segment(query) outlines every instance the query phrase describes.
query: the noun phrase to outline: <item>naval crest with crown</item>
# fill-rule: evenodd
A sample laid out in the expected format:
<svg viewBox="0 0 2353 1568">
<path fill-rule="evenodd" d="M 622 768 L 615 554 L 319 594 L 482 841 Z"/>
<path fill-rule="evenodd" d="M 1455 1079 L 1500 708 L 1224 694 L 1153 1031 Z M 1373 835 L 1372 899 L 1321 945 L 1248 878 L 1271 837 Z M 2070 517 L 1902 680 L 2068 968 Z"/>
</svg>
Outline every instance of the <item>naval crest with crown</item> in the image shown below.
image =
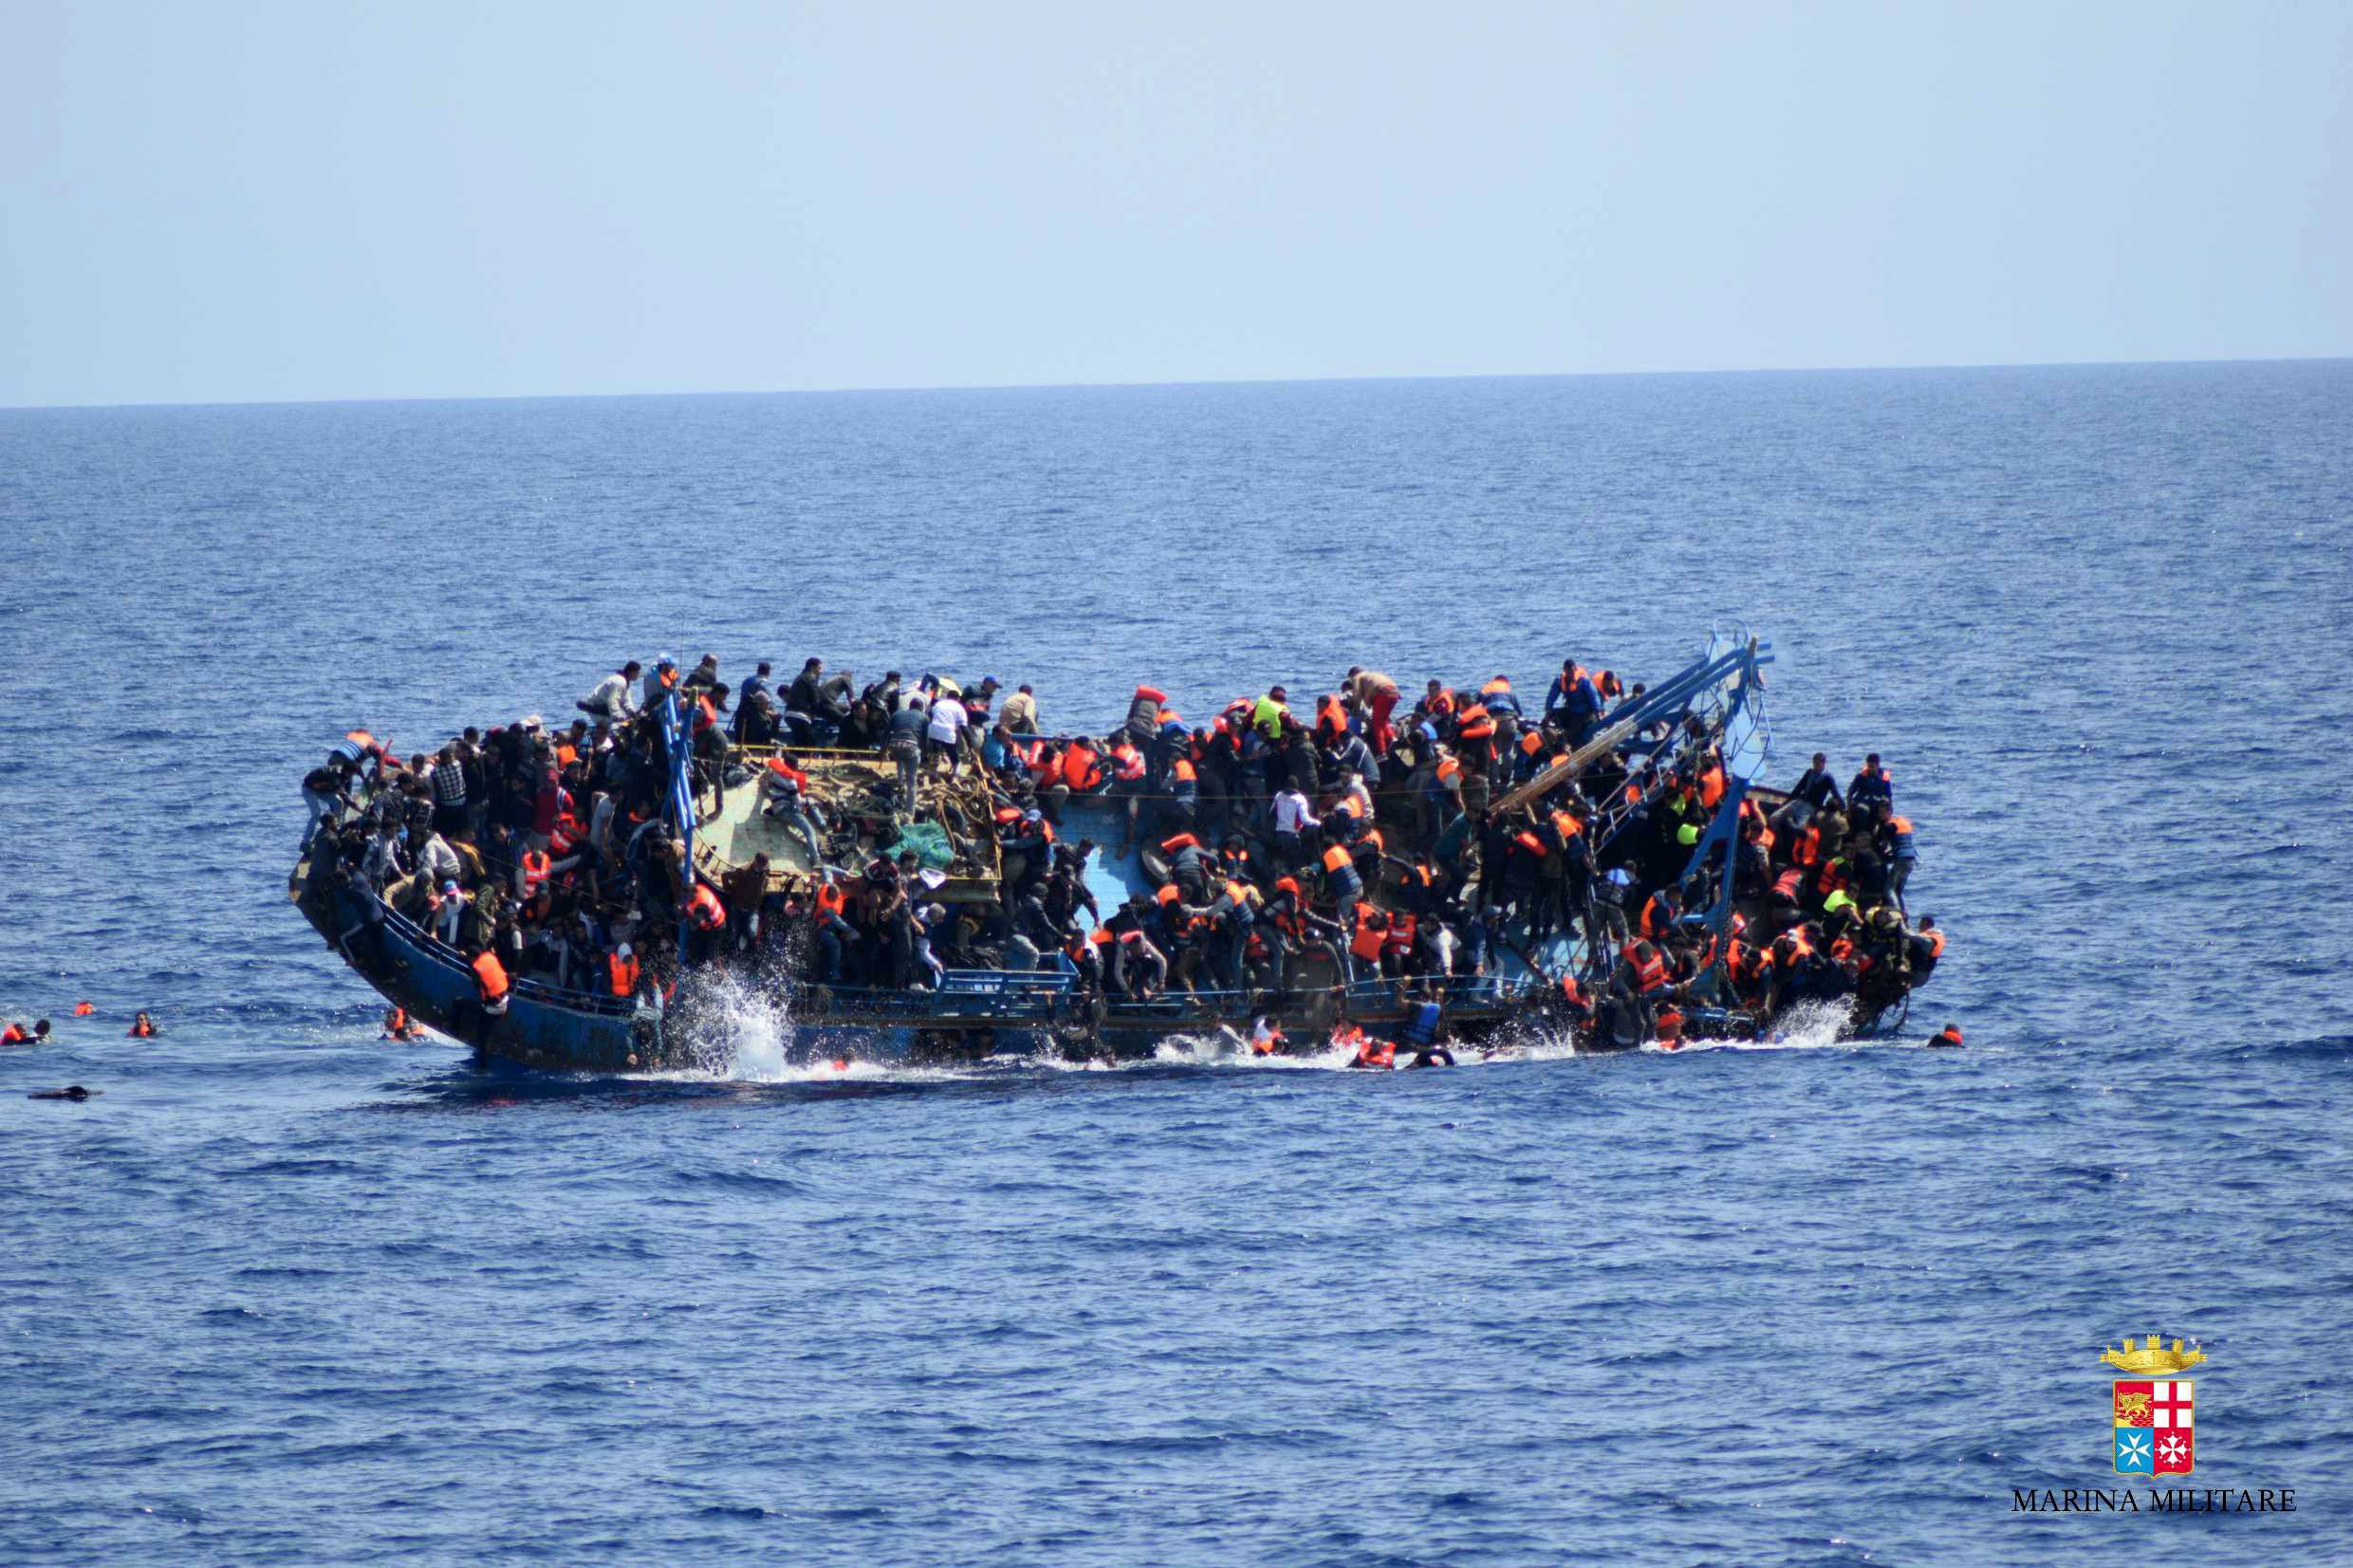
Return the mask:
<svg viewBox="0 0 2353 1568">
<path fill-rule="evenodd" d="M 2114 1470 L 2127 1476 L 2186 1475 L 2192 1472 L 2195 1457 L 2195 1397 L 2193 1381 L 2175 1375 L 2209 1359 L 2196 1342 L 2175 1338 L 2168 1349 L 2154 1333 L 2139 1343 L 2127 1336 L 2121 1350 L 2112 1346 L 2102 1352 L 2101 1361 L 2129 1375 L 2113 1380 L 2111 1411 Z"/>
</svg>

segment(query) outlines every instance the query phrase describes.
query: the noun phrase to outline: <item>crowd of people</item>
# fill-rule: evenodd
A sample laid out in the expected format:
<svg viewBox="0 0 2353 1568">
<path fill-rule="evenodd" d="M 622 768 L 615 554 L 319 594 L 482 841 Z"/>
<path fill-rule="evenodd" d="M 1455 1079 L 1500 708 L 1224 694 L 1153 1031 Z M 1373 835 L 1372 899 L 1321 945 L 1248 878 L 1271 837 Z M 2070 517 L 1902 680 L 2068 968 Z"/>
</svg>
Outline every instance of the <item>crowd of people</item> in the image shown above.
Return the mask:
<svg viewBox="0 0 2353 1568">
<path fill-rule="evenodd" d="M 1299 991 L 1379 980 L 1399 999 L 1437 998 L 1516 954 L 1545 984 L 1542 1006 L 1623 1037 L 1671 1039 L 1695 1007 L 1768 1016 L 1790 1002 L 1851 999 L 1860 1017 L 1890 1005 L 1933 972 L 1946 940 L 1932 918 L 1906 914 L 1916 835 L 1876 754 L 1841 788 L 1819 755 L 1789 793 L 1744 798 L 1736 834 L 1685 876 L 1728 786 L 1715 739 L 1695 716 L 1614 733 L 1645 689 L 1568 659 L 1538 702 L 1524 702 L 1504 674 L 1463 689 L 1432 678 L 1409 703 L 1397 679 L 1362 667 L 1297 704 L 1280 684 L 1190 723 L 1158 687 L 1138 686 L 1123 723 L 1104 735 L 1048 736 L 1031 687 L 888 674 L 865 685 L 812 657 L 781 688 L 765 662 L 732 687 L 709 655 L 696 665 L 626 663 L 598 683 L 561 727 L 535 715 L 406 755 L 359 730 L 306 780 L 309 891 L 332 901 L 347 953 L 388 905 L 472 966 L 484 1020 L 502 1014 L 514 979 L 658 1005 L 687 967 L 774 967 L 825 987 L 924 990 L 954 969 L 1051 970 L 1119 1005 L 1181 995 L 1247 1016 Z M 927 776 L 986 792 L 1002 872 L 991 897 L 949 899 L 913 849 L 832 863 L 846 838 L 810 793 L 799 752 L 810 747 L 873 752 L 894 764 L 899 821 L 924 816 Z M 657 711 L 675 694 L 701 810 L 744 788 L 807 850 L 806 868 L 756 859 L 713 881 L 695 871 L 666 810 L 673 766 Z M 1103 846 L 1064 827 L 1076 802 L 1102 800 L 1119 858 L 1140 849 L 1152 889 L 1102 908 L 1084 873 Z M 1728 858 L 1739 913 L 1708 920 Z M 1584 964 L 1546 966 L 1562 937 L 1584 937 Z"/>
</svg>

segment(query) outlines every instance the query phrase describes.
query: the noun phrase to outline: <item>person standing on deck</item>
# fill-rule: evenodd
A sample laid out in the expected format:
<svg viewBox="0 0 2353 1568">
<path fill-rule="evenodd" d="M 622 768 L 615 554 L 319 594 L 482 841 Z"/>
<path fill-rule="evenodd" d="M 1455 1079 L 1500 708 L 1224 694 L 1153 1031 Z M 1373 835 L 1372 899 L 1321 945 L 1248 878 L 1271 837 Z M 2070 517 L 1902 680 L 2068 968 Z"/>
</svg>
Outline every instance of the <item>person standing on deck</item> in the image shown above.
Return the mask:
<svg viewBox="0 0 2353 1568">
<path fill-rule="evenodd" d="M 1399 690 L 1394 679 L 1383 673 L 1352 667 L 1343 682 L 1343 691 L 1354 696 L 1368 716 L 1367 741 L 1376 756 L 1386 757 L 1397 735 L 1389 720 L 1399 699 Z"/>
<path fill-rule="evenodd" d="M 1863 767 L 1847 785 L 1846 798 L 1849 814 L 1867 817 L 1874 804 L 1883 802 L 1892 807 L 1892 780 L 1881 764 L 1880 753 L 1869 753 Z"/>
<path fill-rule="evenodd" d="M 1785 837 L 1803 830 L 1815 816 L 1826 810 L 1843 808 L 1844 801 L 1826 767 L 1826 754 L 1817 752 L 1813 756 L 1810 766 L 1791 789 L 1789 801 L 1770 817 L 1769 824 L 1774 832 Z"/>
<path fill-rule="evenodd" d="M 924 766 L 927 770 L 941 757 L 946 757 L 948 773 L 953 776 L 958 772 L 961 747 L 960 738 L 970 717 L 960 698 L 935 693 L 930 705 L 925 734 Z"/>
<path fill-rule="evenodd" d="M 922 765 L 922 748 L 929 721 L 922 696 L 910 694 L 899 709 L 891 715 L 887 731 L 886 752 L 898 766 L 903 798 L 903 809 L 912 817 L 916 807 L 917 780 Z"/>
</svg>

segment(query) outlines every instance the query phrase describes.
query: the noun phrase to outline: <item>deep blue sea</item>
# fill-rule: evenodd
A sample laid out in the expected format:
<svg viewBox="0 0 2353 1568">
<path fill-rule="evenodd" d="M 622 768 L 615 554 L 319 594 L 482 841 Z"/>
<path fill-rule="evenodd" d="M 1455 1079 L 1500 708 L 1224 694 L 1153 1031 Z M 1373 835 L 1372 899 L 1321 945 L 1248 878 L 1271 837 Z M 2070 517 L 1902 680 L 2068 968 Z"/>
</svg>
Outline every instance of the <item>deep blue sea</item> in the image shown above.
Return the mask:
<svg viewBox="0 0 2353 1568">
<path fill-rule="evenodd" d="M 0 1059 L 0 1562 L 1770 1563 L 2344 1560 L 2353 1555 L 2353 1405 L 2339 1354 L 2353 1296 L 2353 987 L 2345 897 L 2353 874 L 2353 362 L 0 412 L 0 1017 L 55 1019 L 61 1042 Z M 304 771 L 354 722 L 408 747 L 570 703 L 624 656 L 716 652 L 731 678 L 760 657 L 1033 682 L 1048 727 L 1111 724 L 1141 678 L 1192 712 L 1274 680 L 1321 691 L 1351 666 L 1536 685 L 1568 655 L 1640 677 L 1668 673 L 1736 622 L 1772 639 L 1773 782 L 1881 750 L 1924 848 L 1911 897 L 1953 940 L 1903 1041 L 1515 1061 L 1394 1077 L 1196 1062 L 801 1075 L 756 1055 L 710 1079 L 585 1080 L 478 1074 L 451 1044 L 379 1042 L 380 1005 L 284 900 Z M 2012 1491 L 2114 1483 L 2106 1343 L 2150 1332 L 2198 1338 L 2196 1485 L 2295 1490 L 2295 1513 L 2021 1516 Z M 23 1098 L 67 1081 L 105 1091 L 81 1106 Z M 1951 1019 L 1966 1050 L 1917 1048 Z M 126 1042 L 138 1007 L 167 1033 Z"/>
</svg>

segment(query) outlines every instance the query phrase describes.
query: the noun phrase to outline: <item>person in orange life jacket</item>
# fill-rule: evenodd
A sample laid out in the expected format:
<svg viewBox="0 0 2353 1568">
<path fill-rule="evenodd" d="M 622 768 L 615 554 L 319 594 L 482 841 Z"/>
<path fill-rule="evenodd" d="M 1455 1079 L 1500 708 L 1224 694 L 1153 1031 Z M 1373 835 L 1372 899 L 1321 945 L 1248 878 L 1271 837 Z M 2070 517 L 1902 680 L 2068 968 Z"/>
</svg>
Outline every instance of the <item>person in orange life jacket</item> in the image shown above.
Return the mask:
<svg viewBox="0 0 2353 1568">
<path fill-rule="evenodd" d="M 1254 1055 L 1270 1056 L 1278 1053 L 1285 1042 L 1284 1032 L 1262 1016 L 1253 1020 L 1248 1044 Z"/>
<path fill-rule="evenodd" d="M 1136 1000 L 1148 1000 L 1167 984 L 1168 965 L 1166 956 L 1150 938 L 1147 929 L 1153 907 L 1139 895 L 1131 895 L 1104 924 L 1114 939 L 1110 945 L 1110 971 L 1112 983 Z"/>
<path fill-rule="evenodd" d="M 1315 940 L 1340 944 L 1349 935 L 1347 928 L 1315 913 L 1308 906 L 1304 891 L 1296 876 L 1286 875 L 1277 879 L 1266 902 L 1258 931 L 1268 949 L 1276 985 L 1288 985 L 1288 963 L 1291 957 Z M 1335 968 L 1344 973 L 1345 960 L 1340 958 Z M 1334 945 L 1332 951 L 1336 959 L 1341 949 Z"/>
<path fill-rule="evenodd" d="M 1909 935 L 1909 960 L 1914 986 L 1924 983 L 1933 972 L 1945 948 L 1946 939 L 1933 915 L 1923 914 L 1916 931 Z"/>
<path fill-rule="evenodd" d="M 1928 1042 L 1931 1047 L 1961 1047 L 1964 1043 L 1962 1033 L 1956 1024 L 1948 1023 Z"/>
<path fill-rule="evenodd" d="M 1639 925 L 1640 934 L 1655 942 L 1662 940 L 1674 932 L 1681 913 L 1679 902 L 1673 888 L 1660 888 L 1643 905 Z"/>
<path fill-rule="evenodd" d="M 1363 895 L 1363 885 L 1349 847 L 1335 839 L 1328 841 L 1321 856 L 1325 894 L 1337 911 L 1344 914 Z"/>
<path fill-rule="evenodd" d="M 1899 901 L 1917 861 L 1918 851 L 1913 825 L 1909 819 L 1896 813 L 1890 802 L 1881 802 L 1874 811 L 1874 840 L 1880 856 L 1891 866 L 1887 893 Z"/>
<path fill-rule="evenodd" d="M 1848 784 L 1845 796 L 1850 813 L 1861 813 L 1867 817 L 1874 805 L 1882 802 L 1892 807 L 1892 780 L 1881 763 L 1880 753 L 1867 754 L 1864 766 Z"/>
<path fill-rule="evenodd" d="M 1167 758 L 1161 785 L 1166 797 L 1162 803 L 1162 825 L 1180 832 L 1191 827 L 1197 821 L 1200 800 L 1200 766 L 1192 755 L 1194 742 L 1188 737 L 1176 745 Z"/>
<path fill-rule="evenodd" d="M 1139 821 L 1141 802 L 1146 790 L 1147 765 L 1143 753 L 1130 737 L 1123 734 L 1117 739 L 1108 755 L 1110 776 L 1105 795 L 1121 802 L 1121 839 L 1114 858 L 1124 859 L 1131 850 Z"/>
<path fill-rule="evenodd" d="M 380 1039 L 398 1042 L 406 1042 L 417 1038 L 417 1031 L 411 1023 L 403 1007 L 396 1005 L 389 1009 L 385 1015 Z"/>
<path fill-rule="evenodd" d="M 819 978 L 825 985 L 843 984 L 845 961 L 854 949 L 859 935 L 844 916 L 845 901 L 828 871 L 816 898 L 813 915 L 813 931 L 821 965 Z"/>
<path fill-rule="evenodd" d="M 509 1011 L 511 987 L 507 970 L 496 951 L 487 946 L 476 952 L 469 963 L 476 984 L 473 997 L 460 999 L 454 1007 L 453 1024 L 461 1037 L 472 1036 L 477 1044 L 487 1044 L 498 1023 Z"/>
<path fill-rule="evenodd" d="M 637 996 L 642 974 L 642 968 L 632 943 L 622 942 L 614 947 L 604 957 L 602 988 L 618 1000 L 629 1000 Z"/>
<path fill-rule="evenodd" d="M 1221 984 L 1229 990 L 1239 992 L 1244 988 L 1244 958 L 1254 919 L 1251 888 L 1239 879 L 1229 879 L 1204 913 L 1214 922 L 1216 935 L 1214 957 L 1219 968 Z"/>
<path fill-rule="evenodd" d="M 1151 794 L 1161 795 L 1172 793 L 1174 763 L 1180 757 L 1189 757 L 1192 737 L 1181 716 L 1163 703 L 1156 712 L 1150 738 L 1145 747 L 1147 765 L 1145 789 Z M 1188 772 L 1193 769 L 1188 759 Z"/>
<path fill-rule="evenodd" d="M 136 1016 L 126 1037 L 137 1039 L 149 1039 L 158 1037 L 160 1030 L 146 1011 L 139 1011 Z"/>
<path fill-rule="evenodd" d="M 1388 913 L 1367 901 L 1360 900 L 1355 903 L 1350 918 L 1352 928 L 1348 950 L 1352 962 L 1352 978 L 1360 982 L 1380 979 L 1381 975 L 1381 962 L 1386 947 L 1390 921 Z"/>
<path fill-rule="evenodd" d="M 1186 830 L 1160 841 L 1159 852 L 1168 864 L 1171 879 L 1181 891 L 1184 902 L 1197 906 L 1209 902 L 1208 878 L 1211 868 L 1211 857 L 1195 834 Z"/>
<path fill-rule="evenodd" d="M 1508 676 L 1498 674 L 1482 685 L 1478 692 L 1479 701 L 1492 714 L 1509 713 L 1515 719 L 1524 717 L 1523 710 L 1512 690 Z"/>
<path fill-rule="evenodd" d="M 1389 1070 L 1394 1068 L 1396 1046 L 1391 1042 L 1364 1036 L 1359 1042 L 1356 1055 L 1347 1064 L 1350 1069 Z"/>
</svg>

